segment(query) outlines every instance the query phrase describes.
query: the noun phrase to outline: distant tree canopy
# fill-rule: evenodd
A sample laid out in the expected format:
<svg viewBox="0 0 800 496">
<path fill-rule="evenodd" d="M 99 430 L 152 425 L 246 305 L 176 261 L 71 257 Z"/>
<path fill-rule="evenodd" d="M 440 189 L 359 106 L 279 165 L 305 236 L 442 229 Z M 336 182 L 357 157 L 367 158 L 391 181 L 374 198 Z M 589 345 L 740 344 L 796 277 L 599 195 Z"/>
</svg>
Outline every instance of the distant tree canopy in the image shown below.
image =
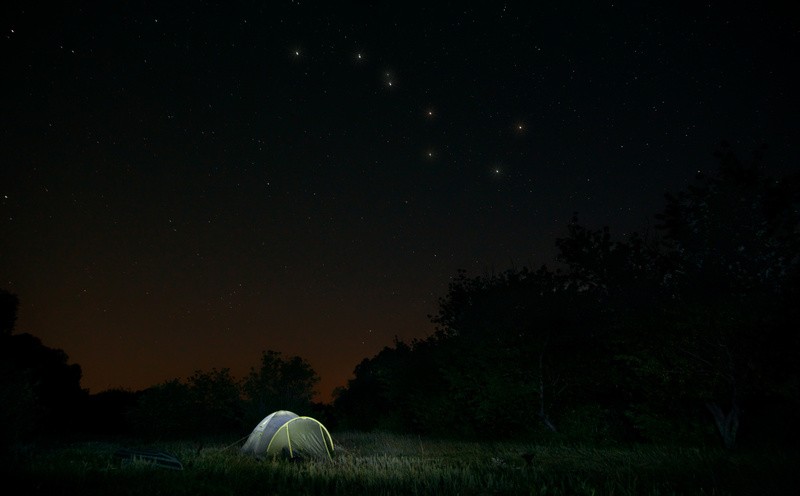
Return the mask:
<svg viewBox="0 0 800 496">
<path fill-rule="evenodd" d="M 17 296 L 5 290 L 0 289 L 0 336 L 10 336 L 14 328 L 17 317 L 17 311 L 19 302 Z"/>
<path fill-rule="evenodd" d="M 790 401 L 797 398 L 798 376 L 794 358 L 798 350 L 797 313 L 797 295 L 800 272 L 800 242 L 799 227 L 800 185 L 796 177 L 776 179 L 763 175 L 760 152 L 747 164 L 741 163 L 727 147 L 717 154 L 720 161 L 719 174 L 699 178 L 698 184 L 675 196 L 668 196 L 665 211 L 658 216 L 664 235 L 664 254 L 670 261 L 669 272 L 673 301 L 667 345 L 641 353 L 655 359 L 656 371 L 674 370 L 683 376 L 682 396 L 702 403 L 711 414 L 726 447 L 734 447 L 744 406 L 753 409 L 770 397 Z"/>
<path fill-rule="evenodd" d="M 286 408 L 302 415 L 318 412 L 333 416 L 323 420 L 348 429 L 379 429 L 464 437 L 557 437 L 585 441 L 646 440 L 685 443 L 720 442 L 729 449 L 744 441 L 797 442 L 800 434 L 794 415 L 800 405 L 800 372 L 795 362 L 800 350 L 800 213 L 800 174 L 775 179 L 765 173 L 760 152 L 744 164 L 725 146 L 716 154 L 720 165 L 714 174 L 700 176 L 678 195 L 668 195 L 655 233 L 634 233 L 615 240 L 609 228 L 589 229 L 573 216 L 565 236 L 556 240 L 558 268 L 516 269 L 480 277 L 458 271 L 431 320 L 437 328 L 431 336 L 406 343 L 400 340 L 357 365 L 352 379 L 335 393 L 333 408 L 323 409 L 312 402 L 319 377 L 306 360 L 267 349 L 246 377 L 235 380 L 227 369 L 196 372 L 185 381 L 174 379 L 139 392 L 116 391 L 90 396 L 80 388 L 81 369 L 62 350 L 47 348 L 34 335 L 13 333 L 19 301 L 16 295 L 0 289 L 0 444 L 70 427 L 81 414 L 84 428 L 94 432 L 180 437 L 248 431 L 269 412 Z"/>
<path fill-rule="evenodd" d="M 79 364 L 68 364 L 68 356 L 64 351 L 47 347 L 37 338 L 29 334 L 12 334 L 17 317 L 18 297 L 4 290 L 0 290 L 0 363 L 0 443 L 16 441 L 35 432 L 48 434 L 60 429 L 70 430 L 78 421 L 81 403 L 86 393 L 80 388 L 81 370 Z"/>
<path fill-rule="evenodd" d="M 230 369 L 213 369 L 209 371 L 197 371 L 185 381 L 173 379 L 151 387 L 139 393 L 135 404 L 127 412 L 132 432 L 142 435 L 155 436 L 161 438 L 178 438 L 190 436 L 204 436 L 225 434 L 243 429 L 242 421 L 242 403 L 240 383 L 230 375 Z"/>
<path fill-rule="evenodd" d="M 305 416 L 323 409 L 313 401 L 319 377 L 309 364 L 299 356 L 285 357 L 279 352 L 270 350 L 263 351 L 258 367 L 253 367 L 245 379 L 235 379 L 227 368 L 195 372 L 185 380 L 173 379 L 140 391 L 111 390 L 92 395 L 80 388 L 81 368 L 76 364 L 69 364 L 67 355 L 62 350 L 48 348 L 37 338 L 29 334 L 12 334 L 18 307 L 18 296 L 0 289 L 0 415 L 0 445 L 36 438 L 41 435 L 92 434 L 113 435 L 139 435 L 161 438 L 195 437 L 249 431 L 265 416 L 275 410 L 286 409 Z"/>
<path fill-rule="evenodd" d="M 282 409 L 293 411 L 299 414 L 310 410 L 315 393 L 315 388 L 320 379 L 314 370 L 303 358 L 296 356 L 286 358 L 278 351 L 267 350 L 262 353 L 259 367 L 252 367 L 242 386 L 242 391 L 248 403 L 248 413 L 250 420 L 260 421 L 266 414 Z"/>
<path fill-rule="evenodd" d="M 452 282 L 432 321 L 438 326 L 433 336 L 407 344 L 399 341 L 356 367 L 354 378 L 337 393 L 334 405 L 342 424 L 358 428 L 387 428 L 460 435 L 483 433 L 490 424 L 492 435 L 546 432 L 593 439 L 647 439 L 678 442 L 720 439 L 729 448 L 735 445 L 741 424 L 752 440 L 769 428 L 770 420 L 798 408 L 800 376 L 794 361 L 800 349 L 796 327 L 800 284 L 800 182 L 797 175 L 778 179 L 765 175 L 760 154 L 742 164 L 724 145 L 717 155 L 719 167 L 715 174 L 698 176 L 695 183 L 676 196 L 667 196 L 656 235 L 635 233 L 614 241 L 608 228 L 592 230 L 580 225 L 576 215 L 556 244 L 563 269 L 511 270 L 490 276 L 468 277 L 462 270 Z"/>
<path fill-rule="evenodd" d="M 240 380 L 233 377 L 228 369 L 205 371 L 197 371 L 185 381 L 174 379 L 152 387 L 139 393 L 134 407 L 128 410 L 127 416 L 132 432 L 149 436 L 178 438 L 189 436 L 203 436 L 248 431 L 271 412 L 284 409 L 303 415 L 309 415 L 315 406 L 312 402 L 315 393 L 314 388 L 320 378 L 303 358 L 297 356 L 286 358 L 279 352 L 267 349 L 262 354 L 259 368 L 253 367 L 247 376 Z"/>
</svg>

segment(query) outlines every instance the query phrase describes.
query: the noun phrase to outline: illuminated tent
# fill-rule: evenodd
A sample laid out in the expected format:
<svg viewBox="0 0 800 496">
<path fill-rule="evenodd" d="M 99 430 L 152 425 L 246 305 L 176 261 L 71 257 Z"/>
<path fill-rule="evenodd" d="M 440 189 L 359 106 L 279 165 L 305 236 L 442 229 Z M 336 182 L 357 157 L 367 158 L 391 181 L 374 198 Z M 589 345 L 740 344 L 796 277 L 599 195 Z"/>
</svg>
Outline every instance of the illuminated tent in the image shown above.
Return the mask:
<svg viewBox="0 0 800 496">
<path fill-rule="evenodd" d="M 312 458 L 330 459 L 334 450 L 332 439 L 328 431 L 322 423 L 310 417 L 299 416 L 289 411 L 281 410 L 273 413 L 264 418 L 254 429 L 240 450 L 243 453 L 261 457 Z"/>
</svg>

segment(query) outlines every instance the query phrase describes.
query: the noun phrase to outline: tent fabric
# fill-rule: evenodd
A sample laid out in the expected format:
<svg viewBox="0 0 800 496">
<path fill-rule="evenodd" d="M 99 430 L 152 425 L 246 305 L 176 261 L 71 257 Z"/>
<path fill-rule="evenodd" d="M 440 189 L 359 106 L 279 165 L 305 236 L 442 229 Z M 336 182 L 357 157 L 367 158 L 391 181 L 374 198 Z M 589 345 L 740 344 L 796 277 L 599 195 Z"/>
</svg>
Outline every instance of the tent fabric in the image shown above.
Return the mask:
<svg viewBox="0 0 800 496">
<path fill-rule="evenodd" d="M 257 455 L 265 453 L 269 444 L 277 430 L 287 422 L 300 416 L 290 411 L 284 410 L 279 410 L 265 417 L 254 429 L 242 447 L 240 451 L 247 454 Z"/>
<path fill-rule="evenodd" d="M 263 419 L 256 427 L 240 450 L 243 453 L 258 456 L 296 458 L 314 458 L 331 459 L 334 448 L 332 439 L 329 432 L 322 423 L 310 417 L 298 416 L 294 413 L 282 410 L 273 413 Z"/>
<path fill-rule="evenodd" d="M 291 458 L 331 458 L 334 449 L 332 439 L 325 426 L 315 419 L 308 417 L 298 417 L 287 422 L 278 429 L 267 447 L 266 454 L 273 457 L 284 456 Z"/>
</svg>

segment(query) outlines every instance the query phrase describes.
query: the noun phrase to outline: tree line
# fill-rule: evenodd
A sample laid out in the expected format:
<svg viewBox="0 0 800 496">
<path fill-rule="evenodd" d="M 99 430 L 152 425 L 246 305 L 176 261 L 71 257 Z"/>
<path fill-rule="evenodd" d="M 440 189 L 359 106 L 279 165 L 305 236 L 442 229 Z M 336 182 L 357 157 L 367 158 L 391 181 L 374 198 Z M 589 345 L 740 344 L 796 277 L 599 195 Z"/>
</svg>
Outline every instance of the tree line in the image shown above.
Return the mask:
<svg viewBox="0 0 800 496">
<path fill-rule="evenodd" d="M 614 240 L 610 228 L 588 229 L 574 215 L 564 237 L 557 239 L 557 266 L 515 269 L 476 277 L 459 270 L 431 318 L 437 329 L 428 338 L 396 342 L 356 366 L 351 380 L 336 392 L 331 406 L 312 402 L 318 376 L 306 360 L 267 349 L 245 379 L 232 378 L 229 369 L 198 371 L 184 381 L 176 379 L 136 392 L 113 390 L 91 395 L 80 388 L 81 369 L 61 350 L 48 349 L 34 335 L 13 333 L 18 297 L 0 289 L 0 440 L 5 443 L 58 432 L 174 437 L 248 432 L 265 415 L 280 408 L 315 416 L 332 428 L 394 431 L 453 437 L 556 439 L 598 442 L 656 442 L 721 444 L 731 449 L 739 443 L 797 442 L 800 432 L 793 419 L 800 402 L 798 310 L 800 298 L 800 174 L 774 178 L 765 172 L 761 152 L 743 163 L 724 145 L 716 155 L 720 165 L 713 174 L 699 175 L 682 193 L 667 196 L 654 232 L 632 233 Z"/>
<path fill-rule="evenodd" d="M 800 297 L 800 238 L 798 230 L 800 181 L 797 174 L 775 179 L 766 174 L 760 150 L 749 162 L 741 161 L 724 145 L 716 155 L 720 165 L 714 174 L 698 175 L 694 183 L 677 195 L 668 195 L 654 232 L 634 233 L 614 239 L 609 228 L 589 229 L 574 216 L 564 237 L 557 239 L 557 268 L 512 269 L 496 274 L 469 276 L 462 271 L 453 279 L 432 320 L 437 329 L 432 336 L 407 342 L 399 341 L 356 366 L 353 380 L 337 392 L 333 407 L 346 427 L 362 429 L 392 429 L 440 435 L 505 437 L 538 436 L 601 441 L 647 441 L 689 443 L 719 443 L 731 449 L 739 440 L 796 442 L 799 430 L 791 419 L 799 406 L 798 341 L 798 312 Z"/>
<path fill-rule="evenodd" d="M 0 289 L 0 417 L 0 447 L 26 441 L 92 436 L 130 436 L 161 439 L 204 438 L 249 432 L 264 416 L 274 410 L 287 409 L 302 415 L 324 415 L 324 407 L 313 402 L 314 390 L 319 378 L 308 362 L 298 356 L 287 357 L 274 350 L 263 351 L 258 364 L 242 379 L 234 378 L 228 368 L 195 371 L 187 380 L 173 379 L 140 391 L 114 389 L 91 395 L 80 387 L 81 369 L 78 364 L 69 364 L 67 355 L 64 351 L 47 347 L 36 337 L 26 333 L 13 334 L 18 304 L 18 296 Z"/>
</svg>

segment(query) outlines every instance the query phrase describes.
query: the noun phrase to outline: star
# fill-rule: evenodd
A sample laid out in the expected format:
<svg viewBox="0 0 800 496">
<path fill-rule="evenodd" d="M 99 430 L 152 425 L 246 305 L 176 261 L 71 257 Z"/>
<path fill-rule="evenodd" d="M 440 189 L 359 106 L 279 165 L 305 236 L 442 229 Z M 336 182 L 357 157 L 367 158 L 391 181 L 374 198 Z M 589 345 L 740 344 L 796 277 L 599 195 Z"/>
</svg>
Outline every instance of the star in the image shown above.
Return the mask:
<svg viewBox="0 0 800 496">
<path fill-rule="evenodd" d="M 393 87 L 395 83 L 395 79 L 392 73 L 388 71 L 385 71 L 383 75 L 384 83 L 385 83 L 387 87 Z"/>
</svg>

